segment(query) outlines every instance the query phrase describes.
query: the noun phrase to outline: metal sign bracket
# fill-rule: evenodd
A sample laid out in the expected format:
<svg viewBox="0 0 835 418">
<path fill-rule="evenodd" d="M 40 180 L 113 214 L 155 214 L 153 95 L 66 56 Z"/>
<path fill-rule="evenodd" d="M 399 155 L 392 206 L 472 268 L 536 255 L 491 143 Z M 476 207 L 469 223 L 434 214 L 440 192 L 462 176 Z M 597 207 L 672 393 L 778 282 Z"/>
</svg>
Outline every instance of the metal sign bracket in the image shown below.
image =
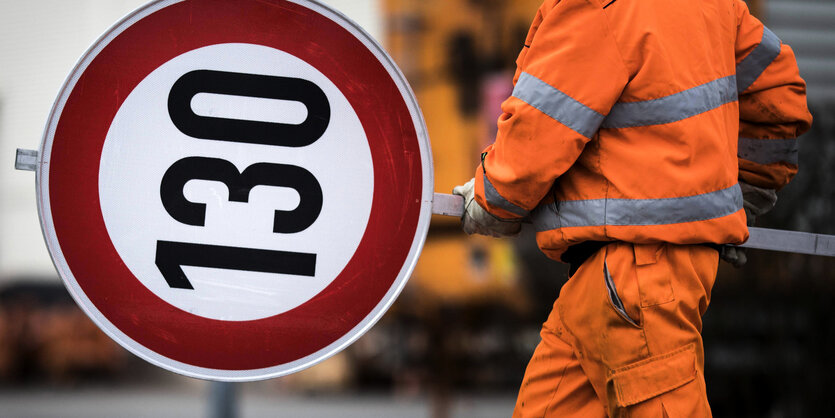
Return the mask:
<svg viewBox="0 0 835 418">
<path fill-rule="evenodd" d="M 30 171 L 37 171 L 39 152 L 35 150 L 21 149 L 19 147 L 16 151 L 15 169 L 19 170 Z"/>
</svg>

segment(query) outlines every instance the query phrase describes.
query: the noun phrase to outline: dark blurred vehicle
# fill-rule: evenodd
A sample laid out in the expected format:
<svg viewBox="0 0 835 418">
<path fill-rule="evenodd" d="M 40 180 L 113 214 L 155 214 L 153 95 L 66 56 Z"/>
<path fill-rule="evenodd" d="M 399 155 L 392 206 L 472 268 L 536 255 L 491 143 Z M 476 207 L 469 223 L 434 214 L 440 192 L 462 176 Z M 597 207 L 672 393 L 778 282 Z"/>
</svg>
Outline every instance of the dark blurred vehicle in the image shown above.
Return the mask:
<svg viewBox="0 0 835 418">
<path fill-rule="evenodd" d="M 23 280 L 0 289 L 0 379 L 6 382 L 20 383 L 46 380 L 59 383 L 70 383 L 83 379 L 114 375 L 124 367 L 125 355 L 122 349 L 108 337 L 80 310 L 60 283 L 28 280 Z"/>
</svg>

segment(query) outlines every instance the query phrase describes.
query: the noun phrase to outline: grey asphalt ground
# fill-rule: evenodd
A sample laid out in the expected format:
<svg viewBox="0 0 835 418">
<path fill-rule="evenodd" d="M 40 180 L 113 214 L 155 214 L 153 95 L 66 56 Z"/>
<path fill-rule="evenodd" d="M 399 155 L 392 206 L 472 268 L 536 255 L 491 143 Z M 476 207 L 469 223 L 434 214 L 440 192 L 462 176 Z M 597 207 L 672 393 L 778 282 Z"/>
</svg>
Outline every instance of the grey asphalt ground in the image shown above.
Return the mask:
<svg viewBox="0 0 835 418">
<path fill-rule="evenodd" d="M 131 390 L 110 388 L 56 389 L 36 389 L 0 388 L 0 417 L 29 418 L 74 418 L 119 417 L 132 418 L 203 417 L 210 418 L 214 416 L 208 397 L 209 391 L 199 387 L 173 389 L 164 387 L 159 389 L 145 388 Z M 240 393 L 237 418 L 273 417 L 326 418 L 373 418 L 378 417 L 431 418 L 431 403 L 426 397 L 400 397 L 383 394 L 371 395 L 367 394 L 353 395 L 347 394 L 314 396 L 258 393 L 250 393 L 245 390 Z M 511 394 L 460 397 L 452 400 L 449 418 L 477 418 L 510 417 L 515 399 Z"/>
</svg>

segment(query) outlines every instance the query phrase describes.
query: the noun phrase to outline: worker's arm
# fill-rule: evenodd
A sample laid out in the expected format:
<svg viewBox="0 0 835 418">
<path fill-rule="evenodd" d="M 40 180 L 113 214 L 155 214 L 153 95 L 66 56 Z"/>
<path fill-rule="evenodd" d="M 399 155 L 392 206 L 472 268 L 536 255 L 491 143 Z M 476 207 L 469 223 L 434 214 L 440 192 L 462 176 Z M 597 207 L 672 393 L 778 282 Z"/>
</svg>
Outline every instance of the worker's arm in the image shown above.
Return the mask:
<svg viewBox="0 0 835 418">
<path fill-rule="evenodd" d="M 809 129 L 812 118 L 806 104 L 806 84 L 800 76 L 793 51 L 751 14 L 743 1 L 736 0 L 737 19 L 738 27 L 736 46 L 737 78 L 740 112 L 740 124 L 738 150 L 740 180 L 755 186 L 770 189 L 779 189 L 788 183 L 798 170 L 797 151 L 797 138 Z"/>
<path fill-rule="evenodd" d="M 491 214 L 501 219 L 520 219 L 537 205 L 553 184 L 576 160 L 586 145 L 596 134 L 601 122 L 619 97 L 628 80 L 628 74 L 600 4 L 586 0 L 549 0 L 542 6 L 533 23 L 524 50 L 517 61 L 518 67 L 513 95 L 502 104 L 503 115 L 499 119 L 497 141 L 485 150 L 475 176 L 475 200 Z"/>
</svg>

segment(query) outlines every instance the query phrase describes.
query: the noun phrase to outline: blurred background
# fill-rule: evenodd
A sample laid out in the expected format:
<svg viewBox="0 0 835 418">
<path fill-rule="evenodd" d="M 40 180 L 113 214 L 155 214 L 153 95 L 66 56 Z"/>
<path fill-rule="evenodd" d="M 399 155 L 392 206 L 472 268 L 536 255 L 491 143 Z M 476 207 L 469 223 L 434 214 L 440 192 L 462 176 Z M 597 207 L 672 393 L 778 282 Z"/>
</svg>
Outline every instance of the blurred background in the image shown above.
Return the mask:
<svg viewBox="0 0 835 418">
<path fill-rule="evenodd" d="M 37 149 L 51 104 L 78 57 L 111 24 L 145 2 L 140 0 L 0 0 L 0 162 L 6 162 L 0 170 L 0 417 L 218 416 L 210 398 L 214 388 L 205 382 L 164 372 L 128 353 L 107 338 L 73 303 L 51 264 L 38 224 L 33 173 L 13 170 L 15 148 Z M 511 240 L 484 239 L 462 235 L 456 219 L 435 217 L 416 271 L 395 305 L 374 328 L 344 352 L 303 372 L 280 379 L 236 385 L 238 416 L 292 416 L 509 417 L 524 368 L 539 338 L 540 327 L 567 276 L 567 268 L 540 255 L 530 230 Z M 821 415 L 829 411 L 831 376 L 835 371 L 835 259 L 749 250 L 749 263 L 739 271 L 722 264 L 704 325 L 708 392 L 715 417 L 795 417 Z M 325 2 L 358 22 L 387 49 L 409 79 L 423 110 L 433 147 L 436 191 L 445 193 L 472 177 L 480 151 L 493 141 L 500 103 L 510 94 L 514 62 L 540 0 L 337 0 Z M 834 234 L 835 162 L 835 0 L 762 0 L 749 2 L 752 9 L 797 54 L 801 73 L 808 83 L 809 104 L 816 121 L 801 141 L 801 173 L 782 191 L 777 208 L 761 220 L 760 226 Z"/>
</svg>

